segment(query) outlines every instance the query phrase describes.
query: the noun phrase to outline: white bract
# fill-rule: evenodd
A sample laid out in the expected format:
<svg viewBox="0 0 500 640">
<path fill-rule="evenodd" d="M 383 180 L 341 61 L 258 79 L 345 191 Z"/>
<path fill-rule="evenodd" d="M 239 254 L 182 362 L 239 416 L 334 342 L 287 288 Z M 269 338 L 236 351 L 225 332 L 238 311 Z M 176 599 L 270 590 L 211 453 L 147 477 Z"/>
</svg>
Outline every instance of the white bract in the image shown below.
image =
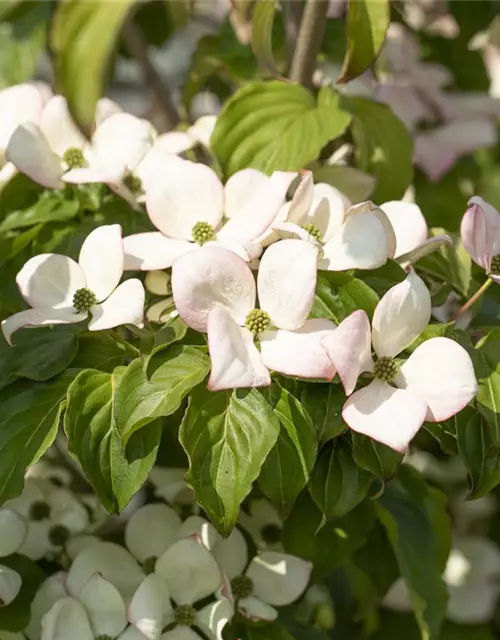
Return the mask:
<svg viewBox="0 0 500 640">
<path fill-rule="evenodd" d="M 0 607 L 8 606 L 18 595 L 22 585 L 22 578 L 17 572 L 9 567 L 0 564 Z"/>
<path fill-rule="evenodd" d="M 177 467 L 162 467 L 156 466 L 150 471 L 149 480 L 154 487 L 154 494 L 169 504 L 179 503 L 182 504 L 193 504 L 195 501 L 195 497 L 191 488 L 186 485 L 185 478 L 188 470 Z"/>
<path fill-rule="evenodd" d="M 252 537 L 258 549 L 262 550 L 283 551 L 283 546 L 281 542 L 281 535 L 283 523 L 277 511 L 270 501 L 265 498 L 257 498 L 250 501 L 248 507 L 248 513 L 242 510 L 240 512 L 239 521 L 241 525 Z"/>
<path fill-rule="evenodd" d="M 291 235 L 316 244 L 322 248 L 318 268 L 333 271 L 341 271 L 349 269 L 373 269 L 384 265 L 388 258 L 394 257 L 396 240 L 393 229 L 385 213 L 371 202 L 367 202 L 352 206 L 344 195 L 332 186 L 325 184 L 313 185 L 312 173 L 307 171 L 304 174 L 291 202 L 286 204 L 271 228 L 282 234 Z"/>
<path fill-rule="evenodd" d="M 284 240 L 269 246 L 260 263 L 256 287 L 254 277 L 248 265 L 235 253 L 219 247 L 205 247 L 197 252 L 178 259 L 174 265 L 172 275 L 172 286 L 175 303 L 180 315 L 189 326 L 198 331 L 207 332 L 212 367 L 208 387 L 213 390 L 233 388 L 266 386 L 271 383 L 269 369 L 301 377 L 331 379 L 336 373 L 320 343 L 321 338 L 336 327 L 330 321 L 321 319 L 308 319 L 314 296 L 316 283 L 318 248 L 312 244 L 301 240 Z M 261 351 L 253 343 L 256 336 L 259 340 Z M 261 309 L 256 308 L 257 292 Z"/>
<path fill-rule="evenodd" d="M 276 172 L 270 177 L 250 168 L 232 176 L 224 187 L 211 167 L 167 155 L 147 185 L 146 194 L 146 206 L 149 217 L 159 231 L 131 235 L 124 239 L 125 257 L 125 269 L 150 271 L 170 267 L 177 258 L 206 244 L 216 243 L 239 253 L 247 262 L 260 254 L 261 247 L 256 241 L 269 226 L 285 201 L 287 191 L 296 174 L 289 172 Z M 224 225 L 224 217 L 230 218 Z"/>
<path fill-rule="evenodd" d="M 328 335 L 322 342 L 339 374 L 348 396 L 354 391 L 360 373 L 373 372 L 374 379 L 369 385 L 357 391 L 347 399 L 342 411 L 343 419 L 353 430 L 366 435 L 398 451 L 403 452 L 424 421 L 439 422 L 456 414 L 467 405 L 477 392 L 477 384 L 471 359 L 465 349 L 455 342 L 445 337 L 433 338 L 422 343 L 402 365 L 394 359 L 417 338 L 429 322 L 431 310 L 430 294 L 421 278 L 412 269 L 406 279 L 393 287 L 382 297 L 374 312 L 371 331 L 368 316 L 361 310 L 354 312 L 340 324 L 336 331 Z M 378 359 L 374 362 L 371 356 L 371 344 Z"/>
<path fill-rule="evenodd" d="M 71 537 L 85 530 L 89 524 L 89 516 L 87 510 L 74 493 L 66 488 L 57 487 L 46 481 L 27 477 L 23 491 L 20 496 L 9 501 L 5 505 L 5 509 L 0 510 L 0 524 L 4 519 L 6 528 L 2 533 L 5 537 L 4 544 L 7 544 L 8 524 L 13 532 L 16 528 L 22 534 L 20 520 L 13 520 L 12 515 L 16 515 L 24 521 L 24 537 L 19 538 L 20 543 L 17 552 L 36 560 L 62 552 Z"/>
<path fill-rule="evenodd" d="M 139 279 L 129 279 L 119 285 L 123 270 L 123 249 L 120 225 L 108 225 L 97 228 L 88 235 L 81 248 L 78 263 L 69 257 L 57 254 L 41 254 L 30 259 L 17 275 L 16 281 L 21 295 L 32 308 L 18 313 L 2 321 L 1 327 L 6 340 L 10 344 L 12 334 L 20 328 L 58 324 L 77 323 L 87 319 L 90 312 L 89 330 L 94 331 L 111 328 L 128 323 L 142 327 L 145 292 Z"/>
<path fill-rule="evenodd" d="M 278 613 L 275 607 L 288 605 L 301 596 L 308 584 L 312 568 L 310 563 L 289 554 L 268 551 L 261 552 L 249 561 L 247 544 L 241 532 L 235 527 L 227 539 L 222 539 L 209 522 L 194 516 L 185 521 L 184 526 L 186 532 L 190 527 L 193 532 L 197 531 L 205 546 L 209 548 L 230 582 L 230 590 L 238 611 L 245 616 L 254 620 L 271 621 L 277 619 Z"/>
<path fill-rule="evenodd" d="M 25 122 L 17 127 L 10 138 L 6 152 L 7 159 L 20 171 L 36 182 L 47 188 L 58 189 L 64 187 L 63 174 L 74 166 L 84 166 L 87 162 L 88 143 L 71 118 L 66 100 L 63 96 L 57 95 L 48 100 L 37 120 Z M 109 99 L 103 99 L 97 104 L 96 115 L 96 122 L 98 126 L 121 109 Z"/>
</svg>

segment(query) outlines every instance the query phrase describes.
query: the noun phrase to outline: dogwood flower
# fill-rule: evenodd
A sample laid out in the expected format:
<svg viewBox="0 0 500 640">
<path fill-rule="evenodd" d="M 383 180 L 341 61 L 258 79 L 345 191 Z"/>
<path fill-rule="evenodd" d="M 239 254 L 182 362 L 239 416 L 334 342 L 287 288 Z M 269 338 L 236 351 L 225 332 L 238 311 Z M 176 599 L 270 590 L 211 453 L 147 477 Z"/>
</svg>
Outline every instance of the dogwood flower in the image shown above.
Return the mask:
<svg viewBox="0 0 500 640">
<path fill-rule="evenodd" d="M 18 595 L 22 585 L 22 578 L 17 572 L 9 567 L 0 564 L 0 608 L 9 605 Z"/>
<path fill-rule="evenodd" d="M 162 503 L 151 503 L 141 507 L 132 514 L 125 527 L 125 545 L 135 558 L 144 566 L 146 571 L 152 567 L 156 561 L 172 544 L 178 540 L 182 524 L 181 519 L 174 509 Z"/>
<path fill-rule="evenodd" d="M 7 508 L 2 508 L 0 511 L 0 558 L 8 556 L 19 551 L 25 541 L 28 534 L 28 524 L 24 518 L 14 510 Z"/>
<path fill-rule="evenodd" d="M 11 136 L 6 151 L 6 158 L 20 171 L 42 186 L 53 189 L 61 189 L 64 185 L 61 179 L 65 171 L 74 167 L 85 165 L 88 145 L 86 140 L 71 118 L 66 100 L 63 96 L 57 95 L 49 99 L 43 108 L 39 118 L 34 121 L 20 123 Z M 103 99 L 97 104 L 96 115 L 96 122 L 98 126 L 113 114 L 121 110 L 117 105 L 108 99 Z"/>
<path fill-rule="evenodd" d="M 335 372 L 319 340 L 336 326 L 324 319 L 307 319 L 313 302 L 316 281 L 318 248 L 312 244 L 298 240 L 284 240 L 268 247 L 261 261 L 256 286 L 252 272 L 246 263 L 235 253 L 219 247 L 205 247 L 195 253 L 182 257 L 175 262 L 172 274 L 172 286 L 175 303 L 180 315 L 189 326 L 198 331 L 207 332 L 212 367 L 208 387 L 213 390 L 233 388 L 265 386 L 271 384 L 270 369 L 299 377 L 332 379 Z M 253 341 L 257 336 L 260 343 L 260 353 Z M 260 306 L 256 309 L 257 289 Z"/>
<path fill-rule="evenodd" d="M 24 521 L 24 540 L 22 537 L 17 551 L 35 560 L 60 552 L 65 546 L 71 536 L 85 530 L 89 523 L 89 516 L 87 510 L 74 493 L 68 489 L 56 487 L 48 482 L 31 478 L 27 478 L 21 495 L 5 503 L 5 509 L 10 515 L 6 519 L 6 526 L 10 523 L 11 528 L 21 530 L 19 521 L 13 522 L 11 514 L 14 513 Z"/>
<path fill-rule="evenodd" d="M 11 163 L 6 161 L 5 154 L 12 135 L 19 125 L 26 123 L 39 123 L 44 106 L 50 95 L 50 88 L 43 83 L 26 83 L 5 88 L 0 91 L 0 187 L 16 174 L 16 167 Z"/>
<path fill-rule="evenodd" d="M 244 510 L 240 511 L 239 521 L 243 529 L 250 534 L 257 548 L 261 550 L 283 551 L 283 546 L 281 542 L 281 536 L 283 524 L 279 514 L 270 501 L 265 498 L 257 498 L 250 501 L 247 514 Z"/>
<path fill-rule="evenodd" d="M 293 602 L 304 592 L 309 581 L 312 565 L 300 558 L 288 554 L 268 551 L 260 552 L 249 562 L 248 549 L 244 537 L 236 526 L 227 539 L 222 539 L 209 522 L 196 516 L 185 521 L 185 527 L 190 523 L 193 530 L 198 529 L 198 533 L 230 581 L 230 590 L 239 612 L 250 619 L 270 621 L 277 619 L 278 613 L 274 607 L 287 605 Z"/>
<path fill-rule="evenodd" d="M 239 253 L 248 261 L 257 256 L 260 248 L 255 242 L 269 226 L 285 200 L 286 193 L 296 174 L 289 172 L 275 172 L 270 178 L 252 170 L 245 170 L 232 176 L 224 187 L 211 167 L 168 155 L 162 165 L 162 169 L 149 183 L 146 192 L 146 208 L 151 221 L 159 231 L 131 235 L 124 239 L 125 259 L 125 269 L 156 270 L 170 267 L 177 258 L 206 244 L 217 243 Z M 231 218 L 223 225 L 224 216 Z"/>
<path fill-rule="evenodd" d="M 340 324 L 336 331 L 327 335 L 322 342 L 339 374 L 348 398 L 342 410 L 343 419 L 355 431 L 366 435 L 400 452 L 405 452 L 409 443 L 424 421 L 438 422 L 447 419 L 465 407 L 477 393 L 477 384 L 471 360 L 465 349 L 450 339 L 441 337 L 429 339 L 418 346 L 405 363 L 400 364 L 395 358 L 413 342 L 427 326 L 431 312 L 430 293 L 421 279 L 412 269 L 405 280 L 391 288 L 381 299 L 374 312 L 371 331 L 368 316 L 361 310 L 354 312 Z M 352 394 L 359 376 L 362 372 L 371 372 L 374 378 L 370 384 Z M 376 355 L 375 362 L 371 356 L 371 342 Z"/>
<path fill-rule="evenodd" d="M 77 323 L 87 319 L 90 312 L 89 330 L 94 331 L 111 328 L 126 323 L 142 326 L 144 300 L 145 296 L 143 285 L 138 279 L 129 279 L 119 285 L 123 270 L 123 249 L 120 225 L 106 225 L 96 229 L 88 235 L 81 248 L 78 263 L 69 257 L 57 254 L 42 254 L 29 259 L 17 276 L 16 281 L 21 295 L 32 308 L 15 314 L 2 321 L 1 327 L 6 340 L 10 345 L 12 334 L 20 328 L 56 324 Z"/>
<path fill-rule="evenodd" d="M 278 220 L 271 226 L 274 230 L 315 243 L 323 249 L 318 265 L 320 269 L 339 271 L 350 269 L 373 269 L 383 265 L 390 258 L 394 257 L 396 240 L 393 229 L 384 211 L 369 202 L 351 206 L 346 197 L 328 184 L 313 185 L 312 172 L 304 172 L 302 180 L 291 202 L 284 207 L 286 218 L 284 222 Z"/>
<path fill-rule="evenodd" d="M 443 576 L 449 595 L 446 614 L 447 619 L 459 624 L 476 624 L 487 623 L 493 619 L 500 594 L 500 588 L 498 581 L 500 574 L 500 548 L 490 539 L 477 536 L 468 536 L 456 540 L 453 544 Z M 385 607 L 401 612 L 409 612 L 412 608 L 409 592 L 403 579 L 398 579 L 393 585 L 386 596 L 383 603 Z"/>
<path fill-rule="evenodd" d="M 194 124 L 185 131 L 170 131 L 158 136 L 155 146 L 160 149 L 168 153 L 177 155 L 185 152 L 200 144 L 209 150 L 210 146 L 210 139 L 216 124 L 217 115 L 207 114 L 198 118 Z"/>
<path fill-rule="evenodd" d="M 494 207 L 478 196 L 473 196 L 468 203 L 468 208 L 462 219 L 461 226 L 461 238 L 464 246 L 474 262 L 484 269 L 489 277 L 496 283 L 500 283 L 500 215 Z"/>
<path fill-rule="evenodd" d="M 150 473 L 149 478 L 150 483 L 154 486 L 154 492 L 155 496 L 160 498 L 171 505 L 176 503 L 183 504 L 193 504 L 195 500 L 194 494 L 191 488 L 186 484 L 185 479 L 187 469 L 176 467 L 164 467 L 154 466 Z"/>
</svg>

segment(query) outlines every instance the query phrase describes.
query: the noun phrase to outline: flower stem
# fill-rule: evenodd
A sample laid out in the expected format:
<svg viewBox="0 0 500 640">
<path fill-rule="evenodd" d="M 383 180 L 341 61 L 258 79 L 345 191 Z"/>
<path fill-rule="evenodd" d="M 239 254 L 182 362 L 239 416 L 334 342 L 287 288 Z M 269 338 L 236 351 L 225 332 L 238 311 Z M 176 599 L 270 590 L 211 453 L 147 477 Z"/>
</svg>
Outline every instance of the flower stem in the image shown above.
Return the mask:
<svg viewBox="0 0 500 640">
<path fill-rule="evenodd" d="M 117 343 L 124 347 L 125 349 L 135 357 L 140 355 L 139 349 L 134 346 L 121 336 L 118 331 L 114 329 L 110 329 L 109 334 L 115 341 Z"/>
<path fill-rule="evenodd" d="M 486 291 L 490 287 L 493 282 L 489 277 L 473 296 L 459 309 L 454 318 L 453 321 L 455 321 L 473 305 Z"/>
<path fill-rule="evenodd" d="M 325 29 L 328 9 L 329 7 L 329 0 L 307 0 L 303 13 L 297 40 L 297 44 L 291 66 L 290 79 L 307 87 L 311 87 L 313 74 L 316 66 L 317 55 L 320 49 Z"/>
</svg>

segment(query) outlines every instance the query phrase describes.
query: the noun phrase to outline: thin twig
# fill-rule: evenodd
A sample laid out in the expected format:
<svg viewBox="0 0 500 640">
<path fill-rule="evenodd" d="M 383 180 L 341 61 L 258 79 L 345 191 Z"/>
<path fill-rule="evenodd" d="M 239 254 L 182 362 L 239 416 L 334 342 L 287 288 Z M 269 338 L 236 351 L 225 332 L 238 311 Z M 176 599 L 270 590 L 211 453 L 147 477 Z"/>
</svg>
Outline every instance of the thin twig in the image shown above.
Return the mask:
<svg viewBox="0 0 500 640">
<path fill-rule="evenodd" d="M 150 59 L 148 50 L 148 46 L 140 29 L 134 22 L 133 15 L 126 21 L 123 32 L 123 37 L 126 45 L 129 52 L 136 60 L 140 69 L 145 85 L 151 90 L 162 110 L 167 130 L 172 129 L 178 124 L 180 118 L 176 108 L 171 97 L 171 92 L 167 84 L 160 76 Z"/>
<path fill-rule="evenodd" d="M 329 0 L 307 0 L 304 10 L 299 32 L 296 48 L 291 67 L 290 79 L 303 85 L 308 87 L 312 87 L 312 79 L 316 66 L 317 55 L 320 49 L 324 34 L 326 23 L 329 4 Z"/>
<path fill-rule="evenodd" d="M 485 292 L 493 283 L 492 279 L 488 278 L 474 295 L 460 308 L 453 319 L 454 322 L 473 305 Z"/>
</svg>

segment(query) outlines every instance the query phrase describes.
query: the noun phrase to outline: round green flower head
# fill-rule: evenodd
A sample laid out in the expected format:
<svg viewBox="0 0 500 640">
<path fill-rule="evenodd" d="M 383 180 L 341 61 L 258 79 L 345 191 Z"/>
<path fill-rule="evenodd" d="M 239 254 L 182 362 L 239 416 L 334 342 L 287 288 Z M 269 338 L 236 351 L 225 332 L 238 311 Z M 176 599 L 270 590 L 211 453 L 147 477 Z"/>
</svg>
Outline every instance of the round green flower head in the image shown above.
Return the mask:
<svg viewBox="0 0 500 640">
<path fill-rule="evenodd" d="M 233 593 L 236 598 L 247 598 L 252 594 L 253 590 L 253 581 L 247 575 L 241 575 L 236 577 L 231 580 L 231 589 Z"/>
<path fill-rule="evenodd" d="M 374 378 L 385 381 L 390 382 L 394 380 L 398 372 L 398 366 L 395 361 L 391 358 L 385 357 L 381 357 L 375 362 L 374 367 Z"/>
<path fill-rule="evenodd" d="M 215 234 L 213 227 L 209 223 L 202 221 L 195 223 L 192 229 L 192 237 L 194 241 L 201 246 L 202 246 L 207 242 L 213 239 Z"/>
<path fill-rule="evenodd" d="M 82 313 L 90 311 L 93 305 L 97 304 L 98 302 L 97 298 L 93 291 L 86 288 L 81 288 L 76 291 L 73 297 L 73 306 L 78 313 Z"/>
<path fill-rule="evenodd" d="M 321 233 L 318 227 L 312 224 L 307 224 L 302 227 L 305 231 L 306 231 L 315 239 L 319 242 L 321 242 L 322 238 L 321 237 Z"/>
<path fill-rule="evenodd" d="M 54 546 L 58 546 L 63 547 L 68 540 L 70 536 L 70 532 L 65 526 L 61 525 L 56 525 L 50 529 L 48 533 L 48 537 L 50 541 Z"/>
<path fill-rule="evenodd" d="M 128 173 L 124 178 L 124 184 L 132 193 L 136 195 L 142 192 L 142 181 L 139 177 L 132 173 Z"/>
<path fill-rule="evenodd" d="M 491 260 L 491 264 L 490 271 L 493 275 L 500 275 L 500 254 L 496 254 L 498 255 L 493 256 Z"/>
<path fill-rule="evenodd" d="M 34 501 L 30 506 L 29 515 L 29 519 L 33 521 L 41 521 L 50 518 L 50 506 L 46 502 L 39 500 L 41 501 Z"/>
<path fill-rule="evenodd" d="M 260 309 L 254 309 L 248 313 L 245 319 L 245 325 L 254 335 L 254 336 L 261 332 L 266 330 L 270 325 L 271 321 L 270 317 L 268 313 Z"/>
<path fill-rule="evenodd" d="M 196 609 L 191 605 L 185 604 L 187 605 L 181 605 L 175 608 L 174 616 L 176 624 L 182 626 L 189 626 L 193 625 L 196 619 Z"/>
<path fill-rule="evenodd" d="M 67 165 L 68 169 L 73 169 L 85 167 L 86 163 L 82 150 L 74 147 L 69 147 L 64 153 L 62 157 L 63 162 Z"/>
</svg>

